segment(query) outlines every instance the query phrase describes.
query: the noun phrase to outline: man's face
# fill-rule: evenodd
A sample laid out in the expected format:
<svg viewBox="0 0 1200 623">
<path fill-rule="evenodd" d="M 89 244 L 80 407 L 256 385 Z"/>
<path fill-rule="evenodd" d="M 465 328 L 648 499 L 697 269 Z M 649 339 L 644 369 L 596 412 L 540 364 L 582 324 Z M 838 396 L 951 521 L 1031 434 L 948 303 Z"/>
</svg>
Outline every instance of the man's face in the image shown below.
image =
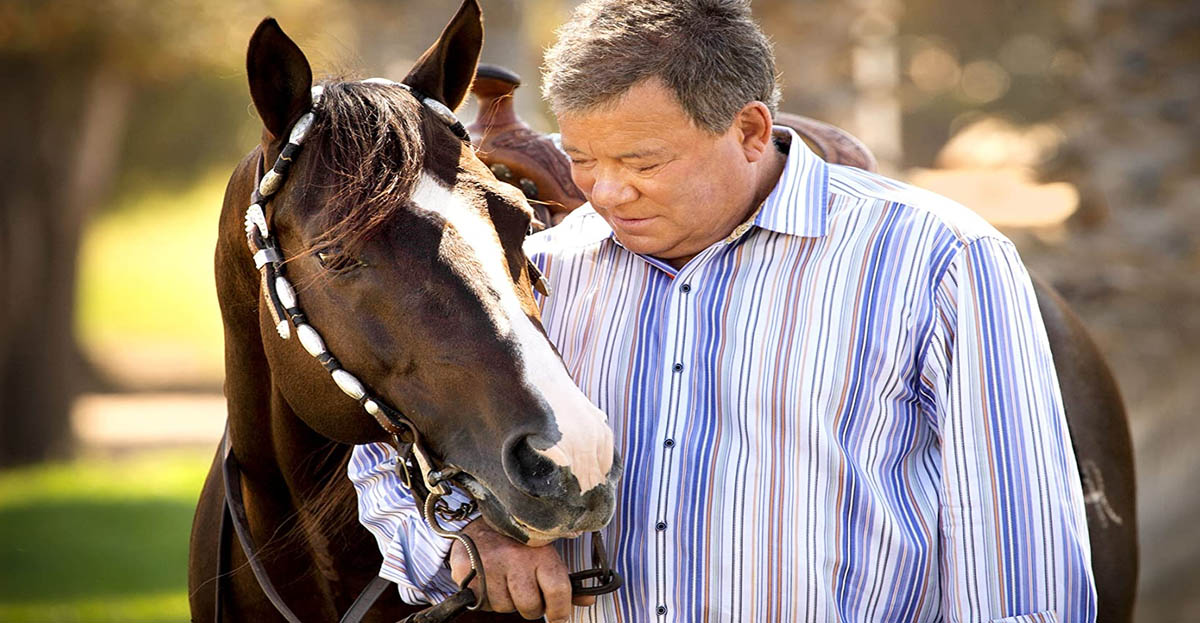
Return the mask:
<svg viewBox="0 0 1200 623">
<path fill-rule="evenodd" d="M 726 237 L 752 211 L 755 191 L 752 167 L 743 145 L 743 134 L 737 122 L 719 136 L 693 125 L 670 91 L 654 78 L 636 85 L 614 102 L 586 112 L 563 114 L 558 120 L 564 148 L 572 160 L 572 177 L 595 209 L 612 227 L 619 241 L 633 252 L 654 256 L 679 267 L 712 244 Z"/>
</svg>

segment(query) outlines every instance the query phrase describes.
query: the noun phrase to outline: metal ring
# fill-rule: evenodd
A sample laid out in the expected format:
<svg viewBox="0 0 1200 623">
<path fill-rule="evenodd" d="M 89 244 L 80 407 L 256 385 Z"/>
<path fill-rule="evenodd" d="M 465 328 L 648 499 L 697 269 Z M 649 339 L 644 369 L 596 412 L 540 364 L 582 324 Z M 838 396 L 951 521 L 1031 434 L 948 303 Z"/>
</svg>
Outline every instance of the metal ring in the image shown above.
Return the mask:
<svg viewBox="0 0 1200 623">
<path fill-rule="evenodd" d="M 467 551 L 472 570 L 460 584 L 460 588 L 467 588 L 469 583 L 476 578 L 479 580 L 479 590 L 474 591 L 476 596 L 475 603 L 468 608 L 474 610 L 481 608 L 487 595 L 486 579 L 480 555 L 476 546 L 471 538 L 460 530 L 448 530 L 443 527 L 438 520 L 435 511 L 435 505 L 443 497 L 443 493 L 431 491 L 425 502 L 423 510 L 425 521 L 434 532 L 445 538 L 452 538 L 458 540 Z"/>
</svg>

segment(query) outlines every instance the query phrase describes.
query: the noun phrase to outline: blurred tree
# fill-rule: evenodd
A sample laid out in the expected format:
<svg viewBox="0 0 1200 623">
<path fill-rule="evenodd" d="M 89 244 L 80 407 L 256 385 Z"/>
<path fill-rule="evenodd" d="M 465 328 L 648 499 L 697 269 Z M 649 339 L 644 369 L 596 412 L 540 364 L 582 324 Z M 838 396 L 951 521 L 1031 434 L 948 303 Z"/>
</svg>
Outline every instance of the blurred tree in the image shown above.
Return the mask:
<svg viewBox="0 0 1200 623">
<path fill-rule="evenodd" d="M 0 97 L 0 113 L 6 121 L 0 128 L 0 162 L 5 180 L 0 186 L 0 294 L 6 302 L 0 316 L 0 465 L 25 463 L 65 454 L 71 447 L 69 407 L 79 388 L 81 361 L 72 330 L 77 250 L 83 226 L 111 188 L 130 117 L 131 106 L 140 88 L 156 81 L 187 78 L 195 71 L 241 73 L 241 49 L 256 20 L 269 11 L 265 6 L 227 1 L 191 0 L 169 3 L 148 3 L 114 0 L 47 2 L 12 0 L 0 4 L 0 83 L 7 85 Z M 310 21 L 326 14 L 313 1 L 289 4 L 288 12 L 307 16 Z M 340 23 L 325 19 L 321 27 L 335 37 Z"/>
</svg>

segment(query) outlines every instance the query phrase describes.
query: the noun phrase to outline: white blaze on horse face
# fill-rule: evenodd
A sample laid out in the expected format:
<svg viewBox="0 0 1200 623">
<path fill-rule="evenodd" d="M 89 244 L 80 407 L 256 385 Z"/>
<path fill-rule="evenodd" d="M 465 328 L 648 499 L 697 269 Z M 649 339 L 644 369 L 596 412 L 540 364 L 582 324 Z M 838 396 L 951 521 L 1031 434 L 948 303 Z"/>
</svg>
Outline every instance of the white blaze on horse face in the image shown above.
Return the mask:
<svg viewBox="0 0 1200 623">
<path fill-rule="evenodd" d="M 569 468 L 578 481 L 582 493 L 606 482 L 612 465 L 614 451 L 612 430 L 607 424 L 607 416 L 592 404 L 577 387 L 547 340 L 525 313 L 516 294 L 514 284 L 506 269 L 507 263 L 501 244 L 492 224 L 468 204 L 467 200 L 426 174 L 422 174 L 411 192 L 412 202 L 418 207 L 441 215 L 457 234 L 458 238 L 473 250 L 489 289 L 499 295 L 498 305 L 483 301 L 502 335 L 511 332 L 519 348 L 525 383 L 541 396 L 550 407 L 561 438 L 550 448 L 538 451 L 559 466 Z"/>
</svg>

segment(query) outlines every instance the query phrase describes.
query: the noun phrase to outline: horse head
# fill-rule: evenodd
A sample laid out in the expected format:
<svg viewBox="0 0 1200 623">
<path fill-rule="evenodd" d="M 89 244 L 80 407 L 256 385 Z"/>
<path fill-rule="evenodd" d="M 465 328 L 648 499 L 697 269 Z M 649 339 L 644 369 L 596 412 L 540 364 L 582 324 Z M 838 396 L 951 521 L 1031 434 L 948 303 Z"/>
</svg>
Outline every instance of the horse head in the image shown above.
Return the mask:
<svg viewBox="0 0 1200 623">
<path fill-rule="evenodd" d="M 456 481 L 478 501 L 485 518 L 496 528 L 523 542 L 539 544 L 603 527 L 611 517 L 619 467 L 607 418 L 576 387 L 543 330 L 532 288 L 537 278 L 521 248 L 533 214 L 520 192 L 496 179 L 457 132 L 452 113 L 468 92 L 483 41 L 480 12 L 476 0 L 468 0 L 400 84 L 382 80 L 314 82 L 304 52 L 271 19 L 263 20 L 250 41 L 247 63 L 252 100 L 264 126 L 259 156 L 247 160 L 235 175 L 225 201 L 249 203 L 250 195 L 234 196 L 282 155 L 290 165 L 280 186 L 259 203 L 281 257 L 277 265 L 295 290 L 280 294 L 303 309 L 302 323 L 273 312 L 268 279 L 258 279 L 258 330 L 275 392 L 307 427 L 330 439 L 347 444 L 383 441 L 389 437 L 368 413 L 382 401 L 411 421 L 436 461 L 461 471 Z M 307 126 L 301 149 L 288 148 L 300 125 Z"/>
</svg>

